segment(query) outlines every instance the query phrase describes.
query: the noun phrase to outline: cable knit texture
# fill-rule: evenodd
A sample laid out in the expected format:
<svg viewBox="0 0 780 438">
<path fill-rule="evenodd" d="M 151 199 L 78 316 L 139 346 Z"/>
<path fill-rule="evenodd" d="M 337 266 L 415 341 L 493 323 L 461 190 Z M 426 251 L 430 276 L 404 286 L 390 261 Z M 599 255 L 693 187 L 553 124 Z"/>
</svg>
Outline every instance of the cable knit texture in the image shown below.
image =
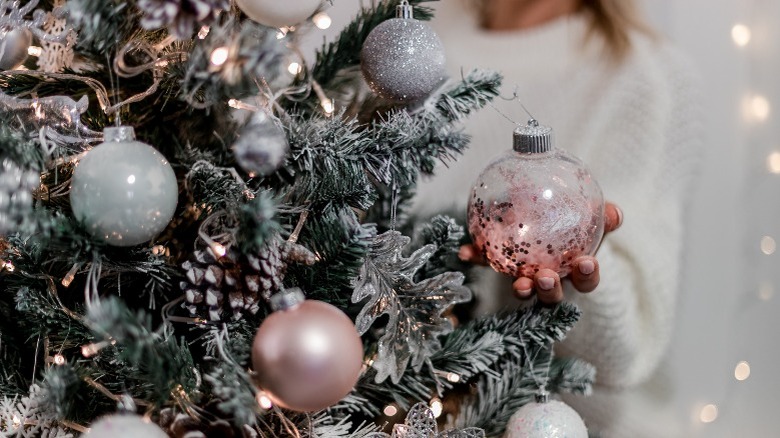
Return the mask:
<svg viewBox="0 0 780 438">
<path fill-rule="evenodd" d="M 511 96 L 515 89 L 522 103 L 540 123 L 553 127 L 557 147 L 566 149 L 583 159 L 601 184 L 606 198 L 622 207 L 625 219 L 622 228 L 606 237 L 597 255 L 602 273 L 599 289 L 587 295 L 566 289 L 566 298 L 581 307 L 584 316 L 557 351 L 559 355 L 580 357 L 594 364 L 598 369 L 596 393 L 643 383 L 658 365 L 671 338 L 674 307 L 679 290 L 684 208 L 691 192 L 691 176 L 701 152 L 694 77 L 684 58 L 664 43 L 641 35 L 633 35 L 633 51 L 620 63 L 610 61 L 600 36 L 587 37 L 588 19 L 580 15 L 563 18 L 527 31 L 505 32 L 486 32 L 478 30 L 474 16 L 456 0 L 439 4 L 434 27 L 445 43 L 451 74 L 477 67 L 495 68 L 505 76 L 505 95 Z M 440 168 L 435 177 L 420 184 L 415 209 L 424 215 L 454 208 L 465 213 L 467 197 L 477 176 L 496 156 L 511 148 L 513 126 L 502 114 L 522 124 L 528 117 L 516 102 L 498 100 L 493 111 L 489 107 L 466 122 L 466 130 L 474 137 L 470 149 L 456 162 Z M 513 305 L 508 280 L 486 269 L 474 287 L 482 314 Z M 611 430 L 606 418 L 613 414 L 599 394 L 592 401 L 573 402 L 592 426 L 603 430 L 605 436 L 641 436 L 632 432 Z"/>
</svg>

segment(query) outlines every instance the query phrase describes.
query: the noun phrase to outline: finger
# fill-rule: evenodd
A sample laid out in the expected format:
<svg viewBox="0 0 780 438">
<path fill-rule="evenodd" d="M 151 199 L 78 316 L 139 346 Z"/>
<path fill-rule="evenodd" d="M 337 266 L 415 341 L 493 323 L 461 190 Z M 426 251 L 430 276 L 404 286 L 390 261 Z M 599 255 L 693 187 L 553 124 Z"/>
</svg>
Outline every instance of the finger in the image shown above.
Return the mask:
<svg viewBox="0 0 780 438">
<path fill-rule="evenodd" d="M 519 277 L 513 284 L 514 293 L 517 298 L 522 299 L 526 299 L 530 298 L 533 294 L 534 281 L 532 279 L 525 277 Z"/>
<path fill-rule="evenodd" d="M 600 274 L 598 262 L 595 257 L 583 256 L 584 257 L 579 257 L 574 261 L 571 274 L 571 281 L 576 290 L 585 293 L 592 292 L 598 286 L 600 279 Z"/>
<path fill-rule="evenodd" d="M 554 305 L 560 303 L 564 299 L 560 278 L 555 271 L 548 269 L 541 269 L 535 276 L 534 281 L 537 295 L 540 302 L 546 305 Z"/>
<path fill-rule="evenodd" d="M 459 259 L 466 262 L 477 264 L 486 265 L 487 264 L 483 256 L 476 246 L 472 244 L 465 244 L 460 247 L 458 255 Z"/>
<path fill-rule="evenodd" d="M 611 232 L 617 229 L 622 225 L 623 221 L 623 213 L 621 209 L 616 205 L 612 203 L 607 202 L 605 206 L 605 233 Z"/>
</svg>

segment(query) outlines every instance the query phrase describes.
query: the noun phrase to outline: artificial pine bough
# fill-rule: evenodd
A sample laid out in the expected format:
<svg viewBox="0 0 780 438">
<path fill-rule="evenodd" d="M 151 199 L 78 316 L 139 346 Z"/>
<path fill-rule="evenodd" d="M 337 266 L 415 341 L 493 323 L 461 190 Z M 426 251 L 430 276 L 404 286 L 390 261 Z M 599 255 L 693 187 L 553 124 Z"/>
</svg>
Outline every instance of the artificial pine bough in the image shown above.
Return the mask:
<svg viewBox="0 0 780 438">
<path fill-rule="evenodd" d="M 438 430 L 456 430 L 440 436 L 499 436 L 513 411 L 531 399 L 542 380 L 550 391 L 588 392 L 595 372 L 587 363 L 552 358 L 552 343 L 563 338 L 580 314 L 566 303 L 550 310 L 538 307 L 456 324 L 452 306 L 471 299 L 455 254 L 465 235 L 454 219 L 441 215 L 421 224 L 409 220 L 408 202 L 420 174 L 432 174 L 437 163 L 454 160 L 469 142 L 457 123 L 497 96 L 502 77 L 480 69 L 449 80 L 420 103 L 398 104 L 371 95 L 359 72 L 361 45 L 373 28 L 395 16 L 397 1 L 382 1 L 365 10 L 291 79 L 285 72 L 303 25 L 278 30 L 247 19 L 234 3 L 200 0 L 173 2 L 98 0 L 0 1 L 1 30 L 27 29 L 46 50 L 58 50 L 57 61 L 38 66 L 34 57 L 0 74 L 0 367 L 0 431 L 8 436 L 68 437 L 84 432 L 99 418 L 125 409 L 146 417 L 171 436 L 269 436 L 368 437 L 397 422 L 418 402 L 443 401 L 446 407 L 438 428 L 425 407 L 417 406 L 394 436 L 434 436 Z M 355 321 L 365 350 L 362 372 L 352 391 L 339 402 L 317 413 L 283 409 L 262 391 L 252 364 L 252 340 L 260 324 L 272 315 L 271 296 L 299 287 L 309 299 L 331 303 Z M 151 242 L 132 246 L 111 245 L 75 214 L 68 194 L 77 167 L 103 139 L 102 129 L 118 124 L 134 127 L 139 140 L 155 147 L 175 172 L 179 197 L 172 220 Z M 284 130 L 267 149 L 245 154 L 239 164 L 230 147 L 240 138 L 270 131 L 251 124 L 269 122 Z M 252 164 L 277 160 L 274 170 L 258 174 Z M 414 0 L 416 19 L 428 20 L 433 14 Z M 67 20 L 64 30 L 44 25 L 54 19 Z M 417 435 L 402 434 L 411 427 L 422 427 Z"/>
</svg>

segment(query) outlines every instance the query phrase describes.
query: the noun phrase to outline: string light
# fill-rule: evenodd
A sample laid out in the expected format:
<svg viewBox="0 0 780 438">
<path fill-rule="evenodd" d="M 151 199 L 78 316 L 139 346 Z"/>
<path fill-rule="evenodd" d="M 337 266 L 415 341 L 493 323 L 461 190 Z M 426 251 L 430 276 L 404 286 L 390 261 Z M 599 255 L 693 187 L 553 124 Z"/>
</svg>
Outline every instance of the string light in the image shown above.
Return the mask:
<svg viewBox="0 0 780 438">
<path fill-rule="evenodd" d="M 265 392 L 261 391 L 256 394 L 256 399 L 259 405 L 262 409 L 267 410 L 271 409 L 273 406 L 273 404 L 271 400 Z"/>
<path fill-rule="evenodd" d="M 65 357 L 61 354 L 56 354 L 53 358 L 53 360 L 54 364 L 60 366 L 65 364 L 67 362 L 66 361 Z"/>
<path fill-rule="evenodd" d="M 326 114 L 330 115 L 335 111 L 335 107 L 334 102 L 330 99 L 325 99 L 321 100 L 321 105 Z"/>
<path fill-rule="evenodd" d="M 737 381 L 744 381 L 749 377 L 751 372 L 749 363 L 746 361 L 740 361 L 735 368 L 734 375 Z"/>
<path fill-rule="evenodd" d="M 761 95 L 753 95 L 745 100 L 745 106 L 744 110 L 746 119 L 750 121 L 759 122 L 765 121 L 769 116 L 771 109 L 770 103 L 766 97 Z"/>
<path fill-rule="evenodd" d="M 203 26 L 202 26 L 197 35 L 199 39 L 204 40 L 210 31 L 210 27 L 205 25 Z"/>
<path fill-rule="evenodd" d="M 394 416 L 398 413 L 398 409 L 393 405 L 387 405 L 383 410 L 384 415 L 390 417 Z"/>
<path fill-rule="evenodd" d="M 772 284 L 768 282 L 764 282 L 759 286 L 758 297 L 763 301 L 767 301 L 771 300 L 774 294 L 774 289 Z"/>
<path fill-rule="evenodd" d="M 10 261 L 6 261 L 2 264 L 2 268 L 9 272 L 9 273 L 13 273 L 15 271 L 15 267 L 13 263 Z"/>
<path fill-rule="evenodd" d="M 437 397 L 434 397 L 431 401 L 429 405 L 432 412 L 435 418 L 439 418 L 441 415 L 443 411 L 443 404 L 441 400 Z"/>
<path fill-rule="evenodd" d="M 278 30 L 276 37 L 278 39 L 283 39 L 287 34 L 290 30 L 291 29 L 287 27 L 283 27 Z"/>
<path fill-rule="evenodd" d="M 760 247 L 762 252 L 766 255 L 771 255 L 775 253 L 776 249 L 776 243 L 775 239 L 770 236 L 763 236 L 760 243 Z"/>
<path fill-rule="evenodd" d="M 718 409 L 716 405 L 712 404 L 709 404 L 704 406 L 701 410 L 699 414 L 699 420 L 703 423 L 709 423 L 713 422 L 717 419 L 718 415 Z"/>
<path fill-rule="evenodd" d="M 14 415 L 12 421 L 15 429 L 20 427 L 22 423 L 20 417 L 19 419 L 18 415 Z"/>
<path fill-rule="evenodd" d="M 461 379 L 459 374 L 453 373 L 448 373 L 446 377 L 447 380 L 452 383 L 458 383 L 460 380 Z"/>
<path fill-rule="evenodd" d="M 229 51 L 228 48 L 223 46 L 224 47 L 219 47 L 214 50 L 211 55 L 210 60 L 212 64 L 216 66 L 220 66 L 224 64 L 227 60 L 229 55 Z"/>
<path fill-rule="evenodd" d="M 27 50 L 29 56 L 40 57 L 42 54 L 42 48 L 37 46 L 29 46 Z"/>
<path fill-rule="evenodd" d="M 746 46 L 750 42 L 751 38 L 751 33 L 750 28 L 743 24 L 739 23 L 733 26 L 731 31 L 731 35 L 734 42 L 737 46 L 742 47 Z"/>
<path fill-rule="evenodd" d="M 219 243 L 215 243 L 211 245 L 211 249 L 214 254 L 219 257 L 221 257 L 225 256 L 227 251 L 225 247 Z"/>
<path fill-rule="evenodd" d="M 315 14 L 312 18 L 312 20 L 317 28 L 324 30 L 327 29 L 332 25 L 332 19 L 326 13 L 322 12 Z"/>
<path fill-rule="evenodd" d="M 296 75 L 300 73 L 303 69 L 303 68 L 300 64 L 296 62 L 293 62 L 289 64 L 288 68 L 288 72 L 291 74 Z"/>
</svg>

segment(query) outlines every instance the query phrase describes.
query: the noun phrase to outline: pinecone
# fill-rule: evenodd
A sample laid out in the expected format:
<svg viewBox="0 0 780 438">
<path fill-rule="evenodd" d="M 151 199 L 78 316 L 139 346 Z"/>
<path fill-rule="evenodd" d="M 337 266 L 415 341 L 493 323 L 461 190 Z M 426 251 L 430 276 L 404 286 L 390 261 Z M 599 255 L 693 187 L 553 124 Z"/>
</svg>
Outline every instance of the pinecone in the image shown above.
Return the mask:
<svg viewBox="0 0 780 438">
<path fill-rule="evenodd" d="M 33 207 L 33 190 L 40 186 L 40 174 L 33 170 L 26 170 L 22 169 L 9 159 L 3 159 L 0 171 L 0 235 L 6 235 L 17 231 L 23 226 L 30 223 Z"/>
<path fill-rule="evenodd" d="M 315 256 L 302 246 L 274 240 L 255 254 L 243 255 L 231 249 L 224 257 L 216 258 L 210 248 L 194 251 L 194 260 L 185 261 L 181 267 L 186 271 L 186 280 L 179 283 L 187 302 L 186 306 L 192 315 L 196 315 L 205 308 L 211 321 L 219 321 L 228 310 L 234 319 L 240 319 L 244 312 L 255 314 L 260 308 L 259 298 L 267 299 L 282 288 L 282 284 L 288 261 L 311 264 L 315 261 Z"/>
<path fill-rule="evenodd" d="M 230 7 L 228 0 L 138 0 L 138 6 L 144 14 L 140 24 L 145 28 L 152 30 L 167 27 L 170 34 L 176 38 L 181 39 L 191 38 L 196 26 L 210 23 L 216 18 L 218 10 L 226 10 Z"/>
<path fill-rule="evenodd" d="M 237 436 L 234 429 L 229 422 L 222 420 L 216 420 L 211 422 L 201 421 L 182 413 L 178 413 L 170 408 L 164 408 L 160 414 L 160 425 L 172 438 L 233 438 Z"/>
</svg>

